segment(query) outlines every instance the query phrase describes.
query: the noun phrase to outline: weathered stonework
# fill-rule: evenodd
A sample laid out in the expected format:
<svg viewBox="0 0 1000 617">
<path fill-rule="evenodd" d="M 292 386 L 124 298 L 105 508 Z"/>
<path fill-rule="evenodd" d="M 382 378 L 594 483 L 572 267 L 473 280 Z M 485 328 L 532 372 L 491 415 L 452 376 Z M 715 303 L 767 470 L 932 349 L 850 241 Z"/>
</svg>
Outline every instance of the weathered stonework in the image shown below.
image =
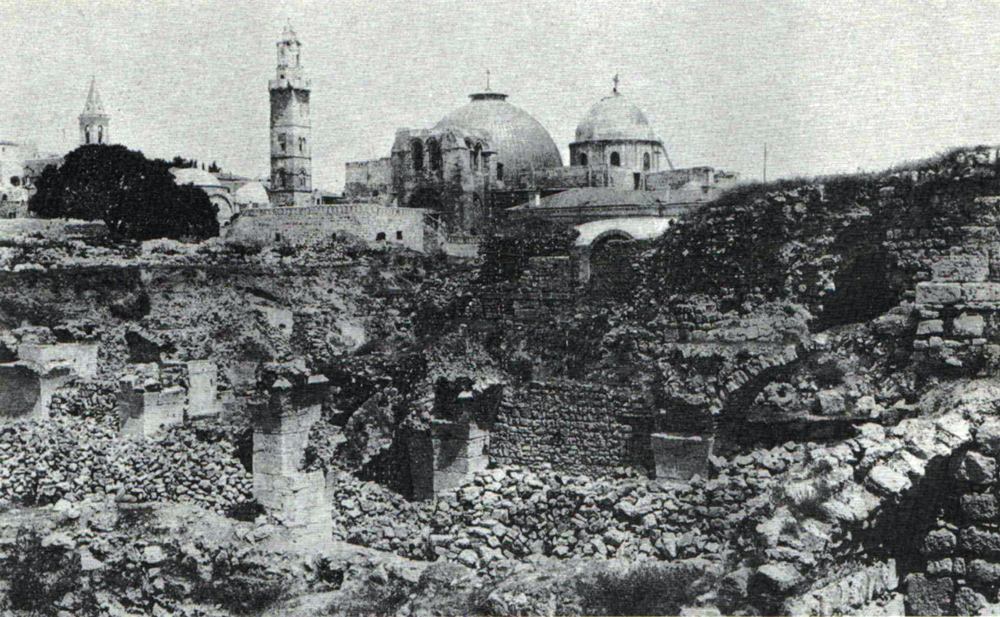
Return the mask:
<svg viewBox="0 0 1000 617">
<path fill-rule="evenodd" d="M 697 475 L 706 480 L 709 476 L 710 467 L 709 460 L 715 440 L 711 437 L 673 435 L 661 433 L 651 435 L 651 445 L 655 467 L 655 476 L 658 480 L 687 482 Z"/>
<path fill-rule="evenodd" d="M 75 376 L 69 365 L 60 364 L 46 368 L 33 362 L 20 361 L 15 363 L 0 364 L 0 420 L 13 420 L 39 418 L 47 418 L 49 414 L 49 406 L 53 393 Z"/>
<path fill-rule="evenodd" d="M 316 543 L 329 542 L 332 532 L 331 506 L 326 494 L 325 477 L 322 471 L 303 472 L 303 460 L 311 426 L 320 418 L 321 405 L 328 383 L 324 376 L 309 376 L 302 372 L 269 364 L 262 372 L 261 384 L 267 393 L 267 399 L 256 408 L 254 413 L 253 492 L 255 498 L 270 514 L 292 532 L 292 541 Z"/>
<path fill-rule="evenodd" d="M 217 398 L 218 368 L 215 362 L 210 360 L 196 360 L 186 362 L 188 381 L 188 393 L 187 414 L 189 418 L 195 418 L 218 415 L 220 411 L 220 406 Z"/>
<path fill-rule="evenodd" d="M 181 386 L 172 386 L 161 390 L 158 385 L 143 386 L 135 375 L 121 379 L 118 401 L 120 433 L 121 437 L 148 437 L 163 429 L 183 422 L 185 409 L 187 402 L 187 392 Z"/>
</svg>

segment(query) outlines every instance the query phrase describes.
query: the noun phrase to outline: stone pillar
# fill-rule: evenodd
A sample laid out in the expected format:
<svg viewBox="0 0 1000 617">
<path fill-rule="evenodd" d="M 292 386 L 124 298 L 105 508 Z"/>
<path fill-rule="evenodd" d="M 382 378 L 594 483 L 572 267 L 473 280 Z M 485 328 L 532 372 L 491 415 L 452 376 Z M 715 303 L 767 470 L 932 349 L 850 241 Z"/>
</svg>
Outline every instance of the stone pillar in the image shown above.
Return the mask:
<svg viewBox="0 0 1000 617">
<path fill-rule="evenodd" d="M 183 422 L 187 398 L 184 388 L 175 386 L 160 390 L 158 386 L 148 385 L 139 385 L 137 376 L 129 376 L 120 380 L 118 401 L 120 428 L 120 436 L 144 438 L 170 426 Z"/>
<path fill-rule="evenodd" d="M 321 405 L 328 383 L 324 376 L 309 376 L 303 372 L 271 365 L 265 368 L 261 376 L 262 390 L 267 391 L 267 399 L 254 410 L 253 491 L 255 499 L 272 516 L 293 532 L 291 540 L 313 543 L 330 541 L 332 534 L 332 506 L 326 494 L 324 473 L 320 471 L 306 472 L 301 469 L 311 427 L 320 417 Z"/>
<path fill-rule="evenodd" d="M 212 360 L 196 360 L 186 362 L 189 388 L 188 393 L 188 418 L 196 418 L 217 415 L 219 411 L 217 401 L 218 367 Z"/>
<path fill-rule="evenodd" d="M 48 418 L 50 411 L 50 403 L 53 392 L 75 376 L 70 366 L 63 364 L 45 367 L 32 362 L 19 361 L 0 365 L 0 419 L 13 420 L 37 418 Z"/>
<path fill-rule="evenodd" d="M 657 480 L 687 482 L 696 475 L 708 480 L 709 472 L 709 459 L 711 455 L 714 442 L 714 437 L 686 436 L 663 433 L 656 433 L 651 435 L 651 443 L 655 467 L 655 476 Z"/>
</svg>

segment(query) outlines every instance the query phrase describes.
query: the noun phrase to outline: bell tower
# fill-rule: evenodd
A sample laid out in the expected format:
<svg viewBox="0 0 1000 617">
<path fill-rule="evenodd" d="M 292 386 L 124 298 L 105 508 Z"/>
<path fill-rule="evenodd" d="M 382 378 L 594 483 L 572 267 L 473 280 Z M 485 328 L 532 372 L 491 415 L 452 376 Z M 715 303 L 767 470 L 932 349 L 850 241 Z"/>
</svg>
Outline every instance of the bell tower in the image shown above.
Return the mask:
<svg viewBox="0 0 1000 617">
<path fill-rule="evenodd" d="M 301 44 L 289 23 L 284 29 L 277 45 L 277 59 L 276 78 L 269 81 L 270 105 L 271 173 L 271 205 L 275 207 L 284 206 L 303 206 L 311 204 L 311 152 L 309 102 L 311 83 L 304 76 L 301 60 Z"/>
<path fill-rule="evenodd" d="M 96 79 L 92 77 L 89 91 L 84 110 L 79 117 L 80 137 L 80 145 L 101 144 L 110 144 L 109 127 L 110 116 L 105 112 L 100 95 L 96 87 Z"/>
</svg>

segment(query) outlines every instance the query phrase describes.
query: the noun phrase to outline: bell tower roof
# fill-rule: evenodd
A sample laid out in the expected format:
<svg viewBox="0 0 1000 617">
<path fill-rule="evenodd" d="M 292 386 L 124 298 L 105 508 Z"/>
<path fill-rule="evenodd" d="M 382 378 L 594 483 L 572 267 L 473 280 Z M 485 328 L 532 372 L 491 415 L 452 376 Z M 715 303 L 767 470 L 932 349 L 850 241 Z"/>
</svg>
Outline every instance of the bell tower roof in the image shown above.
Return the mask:
<svg viewBox="0 0 1000 617">
<path fill-rule="evenodd" d="M 99 92 L 96 86 L 96 78 L 92 76 L 89 90 L 82 116 L 102 116 L 107 115 Z"/>
</svg>

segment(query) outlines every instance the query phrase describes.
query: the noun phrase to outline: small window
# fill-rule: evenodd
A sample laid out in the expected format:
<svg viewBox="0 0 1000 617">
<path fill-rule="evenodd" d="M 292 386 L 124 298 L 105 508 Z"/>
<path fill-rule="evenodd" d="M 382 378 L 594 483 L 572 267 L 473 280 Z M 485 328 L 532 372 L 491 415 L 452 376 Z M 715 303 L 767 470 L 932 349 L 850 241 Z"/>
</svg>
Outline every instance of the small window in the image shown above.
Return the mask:
<svg viewBox="0 0 1000 617">
<path fill-rule="evenodd" d="M 376 241 L 384 241 L 386 240 L 386 236 L 385 232 L 378 232 L 376 236 Z"/>
<path fill-rule="evenodd" d="M 649 153 L 645 153 L 643 156 L 643 167 L 645 171 L 649 171 L 651 166 L 651 162 L 650 155 Z"/>
<path fill-rule="evenodd" d="M 502 163 L 497 163 L 496 168 L 496 176 L 497 180 L 501 181 L 503 180 L 504 166 Z"/>
<path fill-rule="evenodd" d="M 616 167 L 621 167 L 621 160 L 619 152 L 612 152 L 610 156 L 610 165 Z"/>
<path fill-rule="evenodd" d="M 396 240 L 398 241 L 402 241 L 403 239 L 403 232 L 401 231 L 396 231 Z"/>
<path fill-rule="evenodd" d="M 477 172 L 482 171 L 482 146 L 479 144 L 477 144 L 474 151 L 474 157 L 475 167 L 474 167 Z"/>
<path fill-rule="evenodd" d="M 280 242 L 281 240 L 281 234 L 279 233 L 275 233 L 275 242 Z"/>
<path fill-rule="evenodd" d="M 91 142 L 91 133 L 89 125 L 85 130 L 85 144 L 89 145 Z"/>
<path fill-rule="evenodd" d="M 104 137 L 103 132 L 103 126 L 98 126 L 98 134 L 97 143 L 102 145 Z"/>
<path fill-rule="evenodd" d="M 437 140 L 433 139 L 427 141 L 427 146 L 430 170 L 435 171 L 440 170 L 442 166 L 442 154 L 440 146 Z"/>
<path fill-rule="evenodd" d="M 284 153 L 286 152 L 286 135 L 282 133 L 283 134 L 279 134 L 279 143 L 281 148 L 281 152 Z"/>
<path fill-rule="evenodd" d="M 588 158 L 586 153 L 581 153 L 579 156 L 579 165 L 583 166 L 587 166 L 588 164 Z"/>
<path fill-rule="evenodd" d="M 418 140 L 413 140 L 411 147 L 411 152 L 413 160 L 413 167 L 414 171 L 422 171 L 423 167 L 423 159 L 424 155 L 423 150 L 423 144 Z"/>
</svg>

